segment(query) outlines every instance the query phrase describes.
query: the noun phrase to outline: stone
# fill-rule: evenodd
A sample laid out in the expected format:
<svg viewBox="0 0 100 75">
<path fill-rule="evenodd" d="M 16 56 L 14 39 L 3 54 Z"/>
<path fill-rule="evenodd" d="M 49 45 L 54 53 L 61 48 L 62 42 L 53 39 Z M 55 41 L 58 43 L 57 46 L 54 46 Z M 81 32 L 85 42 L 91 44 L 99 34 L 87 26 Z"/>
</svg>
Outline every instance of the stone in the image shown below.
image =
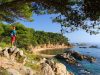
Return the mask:
<svg viewBox="0 0 100 75">
<path fill-rule="evenodd" d="M 96 58 L 88 56 L 87 55 L 87 59 L 86 57 L 87 61 L 89 61 L 91 63 L 96 61 Z"/>
<path fill-rule="evenodd" d="M 33 73 L 33 70 L 31 68 L 27 67 L 26 68 L 25 66 L 21 68 L 20 71 L 22 74 L 23 75 L 32 75 L 36 74 L 35 70 Z"/>
<path fill-rule="evenodd" d="M 12 47 L 11 46 L 8 50 L 8 53 L 13 53 L 14 52 L 16 48 Z"/>
<path fill-rule="evenodd" d="M 42 63 L 42 68 L 41 69 L 43 73 L 43 75 L 55 75 L 54 72 L 49 64 L 45 63 Z"/>
<path fill-rule="evenodd" d="M 19 48 L 16 48 L 14 52 L 12 53 L 15 54 L 18 52 L 19 52 Z"/>
<path fill-rule="evenodd" d="M 10 75 L 21 75 L 17 70 L 10 68 L 7 69 L 7 70 L 9 74 Z"/>
<path fill-rule="evenodd" d="M 3 50 L 3 55 L 8 58 L 9 58 L 8 48 L 7 48 Z"/>
<path fill-rule="evenodd" d="M 61 63 L 56 63 L 55 66 L 55 71 L 56 75 L 69 75 L 69 72 L 66 70 L 66 66 Z"/>
<path fill-rule="evenodd" d="M 24 56 L 24 54 L 22 50 L 20 50 L 19 53 L 20 56 Z"/>
<path fill-rule="evenodd" d="M 75 59 L 82 60 L 84 59 L 84 56 L 78 53 L 79 52 L 75 52 L 71 54 Z"/>
<path fill-rule="evenodd" d="M 48 59 L 44 58 L 42 59 L 41 59 L 39 63 L 41 64 L 46 62 L 46 60 Z"/>
</svg>

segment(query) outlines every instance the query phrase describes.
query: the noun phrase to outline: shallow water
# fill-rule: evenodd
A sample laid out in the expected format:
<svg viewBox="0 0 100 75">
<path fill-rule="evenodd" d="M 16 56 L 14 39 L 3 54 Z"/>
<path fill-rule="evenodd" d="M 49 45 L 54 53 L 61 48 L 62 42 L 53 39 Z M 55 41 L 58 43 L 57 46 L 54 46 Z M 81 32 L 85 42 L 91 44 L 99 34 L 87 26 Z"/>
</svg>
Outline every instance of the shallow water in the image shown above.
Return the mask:
<svg viewBox="0 0 100 75">
<path fill-rule="evenodd" d="M 86 61 L 79 61 L 82 65 L 83 66 L 82 68 L 76 67 L 76 66 L 72 66 L 67 64 L 64 60 L 59 60 L 60 62 L 64 63 L 67 67 L 69 70 L 75 73 L 75 75 L 100 75 L 100 49 L 99 48 L 78 48 L 78 47 L 73 48 L 71 50 L 73 50 L 78 52 L 82 54 L 93 56 L 96 58 L 96 62 L 93 63 L 90 63 Z M 61 53 L 64 53 L 65 51 L 69 49 L 61 49 L 59 50 L 57 49 L 57 50 L 47 50 L 47 51 L 43 51 L 41 53 L 44 53 L 44 54 L 61 54 Z M 84 74 L 84 73 L 82 73 L 85 70 L 88 72 L 88 71 L 91 72 L 89 74 Z M 89 70 L 87 71 L 87 70 Z M 81 73 L 80 72 L 81 72 Z"/>
</svg>

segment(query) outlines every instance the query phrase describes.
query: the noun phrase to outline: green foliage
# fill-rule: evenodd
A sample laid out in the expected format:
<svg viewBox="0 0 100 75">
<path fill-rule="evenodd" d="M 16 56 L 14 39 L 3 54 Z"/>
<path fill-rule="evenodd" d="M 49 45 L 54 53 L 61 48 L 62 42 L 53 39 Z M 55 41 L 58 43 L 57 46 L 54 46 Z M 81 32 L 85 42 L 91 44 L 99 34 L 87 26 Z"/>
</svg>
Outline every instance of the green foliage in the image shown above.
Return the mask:
<svg viewBox="0 0 100 75">
<path fill-rule="evenodd" d="M 33 60 L 38 61 L 40 60 L 40 56 L 37 55 L 32 52 L 31 52 L 28 50 L 23 49 L 24 53 L 27 57 L 27 58 L 31 63 Z"/>
<path fill-rule="evenodd" d="M 25 55 L 27 58 L 25 65 L 25 66 L 30 67 L 33 69 L 38 70 L 39 70 L 40 66 L 41 65 L 35 64 L 40 61 L 41 57 L 35 54 L 34 53 L 27 50 L 21 49 L 23 50 Z M 34 63 L 33 64 L 33 62 L 34 62 Z"/>
<path fill-rule="evenodd" d="M 17 20 L 33 21 L 32 16 L 34 14 L 40 15 L 47 14 L 56 14 L 58 15 L 54 18 L 53 22 L 56 22 L 60 24 L 61 25 L 63 25 L 63 33 L 66 32 L 72 32 L 79 29 L 82 29 L 91 34 L 98 34 L 100 29 L 100 27 L 96 27 L 98 26 L 98 21 L 100 24 L 100 11 L 99 11 L 100 9 L 99 4 L 100 6 L 100 1 L 98 0 L 93 1 L 91 0 L 0 0 L 0 21 L 5 22 L 11 23 L 16 21 Z M 86 25 L 86 20 L 89 19 L 90 21 L 94 21 L 94 23 L 91 22 L 90 26 L 88 23 Z M 74 7 L 74 8 L 71 7 L 75 6 Z"/>
<path fill-rule="evenodd" d="M 2 42 L 1 44 L 0 42 L 0 47 L 4 48 L 5 47 L 8 45 L 4 42 Z"/>
<path fill-rule="evenodd" d="M 30 62 L 26 62 L 25 65 L 25 66 L 30 67 L 34 70 L 38 70 L 37 71 L 40 69 L 40 65 L 34 64 Z"/>
<path fill-rule="evenodd" d="M 25 26 L 19 23 L 15 23 L 11 25 L 6 25 L 2 23 L 0 25 L 2 29 L 0 32 L 1 36 L 0 35 L 1 39 L 0 42 L 3 42 L 7 44 L 10 44 L 11 36 L 10 38 L 10 33 L 13 25 L 17 26 L 16 27 L 17 34 L 16 38 L 16 42 L 14 43 L 18 46 L 16 47 L 28 49 L 31 45 L 35 47 L 36 46 L 46 44 L 46 45 L 51 44 L 56 45 L 54 44 L 58 44 L 62 45 L 63 44 L 68 45 L 69 43 L 68 42 L 68 38 L 67 38 L 64 36 L 58 33 L 47 32 L 41 31 L 35 31 L 34 29 L 25 27 Z M 2 44 L 3 46 L 6 44 Z"/>
<path fill-rule="evenodd" d="M 0 68 L 0 75 L 10 75 L 6 69 L 2 68 Z"/>
</svg>

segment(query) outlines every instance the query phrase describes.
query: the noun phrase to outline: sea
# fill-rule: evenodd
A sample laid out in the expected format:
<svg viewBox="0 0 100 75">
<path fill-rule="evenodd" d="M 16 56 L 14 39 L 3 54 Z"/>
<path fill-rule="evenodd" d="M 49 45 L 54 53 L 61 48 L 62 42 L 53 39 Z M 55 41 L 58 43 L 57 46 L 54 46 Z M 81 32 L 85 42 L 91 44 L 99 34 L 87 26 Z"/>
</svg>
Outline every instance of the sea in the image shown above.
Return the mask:
<svg viewBox="0 0 100 75">
<path fill-rule="evenodd" d="M 67 69 L 68 70 L 72 72 L 76 75 L 100 75 L 100 47 L 96 48 L 88 48 L 90 47 L 84 48 L 79 48 L 78 46 L 74 46 L 76 47 L 71 48 L 68 50 L 72 50 L 80 53 L 86 55 L 92 56 L 96 58 L 96 61 L 92 63 L 91 63 L 86 60 L 82 61 L 80 61 L 78 62 L 82 65 L 80 66 L 70 65 L 65 62 L 67 61 L 60 59 L 59 61 L 64 64 L 66 65 Z M 69 49 L 67 49 L 63 49 L 59 50 L 60 49 L 56 50 L 50 50 L 42 51 L 42 53 L 47 54 L 56 54 L 54 55 L 63 53 L 67 50 Z"/>
</svg>

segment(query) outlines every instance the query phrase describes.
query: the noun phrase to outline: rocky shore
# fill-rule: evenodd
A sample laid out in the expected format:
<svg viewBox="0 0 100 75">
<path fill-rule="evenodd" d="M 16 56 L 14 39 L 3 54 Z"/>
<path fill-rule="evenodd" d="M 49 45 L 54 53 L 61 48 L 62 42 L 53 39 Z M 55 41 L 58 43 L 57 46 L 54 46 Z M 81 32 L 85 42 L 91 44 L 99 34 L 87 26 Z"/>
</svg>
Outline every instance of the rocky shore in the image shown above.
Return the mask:
<svg viewBox="0 0 100 75">
<path fill-rule="evenodd" d="M 54 60 L 43 58 L 37 62 L 34 60 L 32 60 L 32 64 L 30 65 L 34 64 L 39 66 L 39 70 L 32 69 L 31 67 L 28 67 L 24 65 L 28 62 L 26 61 L 30 62 L 29 61 L 28 57 L 24 54 L 23 50 L 21 50 L 17 48 L 4 48 L 6 49 L 1 49 L 0 52 L 0 75 L 74 75 L 73 73 L 68 71 L 65 65 L 61 64 L 63 63 L 55 62 Z"/>
<path fill-rule="evenodd" d="M 95 62 L 96 60 L 97 59 L 91 56 L 81 54 L 77 52 L 71 50 L 67 50 L 65 53 L 56 55 L 55 57 L 59 59 L 64 59 L 67 63 L 75 65 L 78 65 L 78 59 L 80 61 L 85 60 L 89 61 L 91 63 Z"/>
<path fill-rule="evenodd" d="M 71 72 L 69 72 L 64 64 L 57 62 L 53 61 L 55 60 L 50 59 L 48 60 L 44 58 L 41 62 L 42 67 L 43 75 L 75 75 Z"/>
<path fill-rule="evenodd" d="M 92 57 L 93 56 L 84 55 L 74 51 L 69 50 L 64 53 L 62 54 L 57 54 L 55 57 L 60 60 L 64 59 L 63 60 L 67 63 L 65 64 L 69 64 L 69 65 L 74 67 L 75 69 L 76 67 L 77 73 L 79 75 L 92 75 L 92 74 L 88 69 L 84 68 L 84 66 L 79 62 L 82 61 L 87 61 L 91 63 L 92 63 L 96 62 L 96 58 Z"/>
</svg>

